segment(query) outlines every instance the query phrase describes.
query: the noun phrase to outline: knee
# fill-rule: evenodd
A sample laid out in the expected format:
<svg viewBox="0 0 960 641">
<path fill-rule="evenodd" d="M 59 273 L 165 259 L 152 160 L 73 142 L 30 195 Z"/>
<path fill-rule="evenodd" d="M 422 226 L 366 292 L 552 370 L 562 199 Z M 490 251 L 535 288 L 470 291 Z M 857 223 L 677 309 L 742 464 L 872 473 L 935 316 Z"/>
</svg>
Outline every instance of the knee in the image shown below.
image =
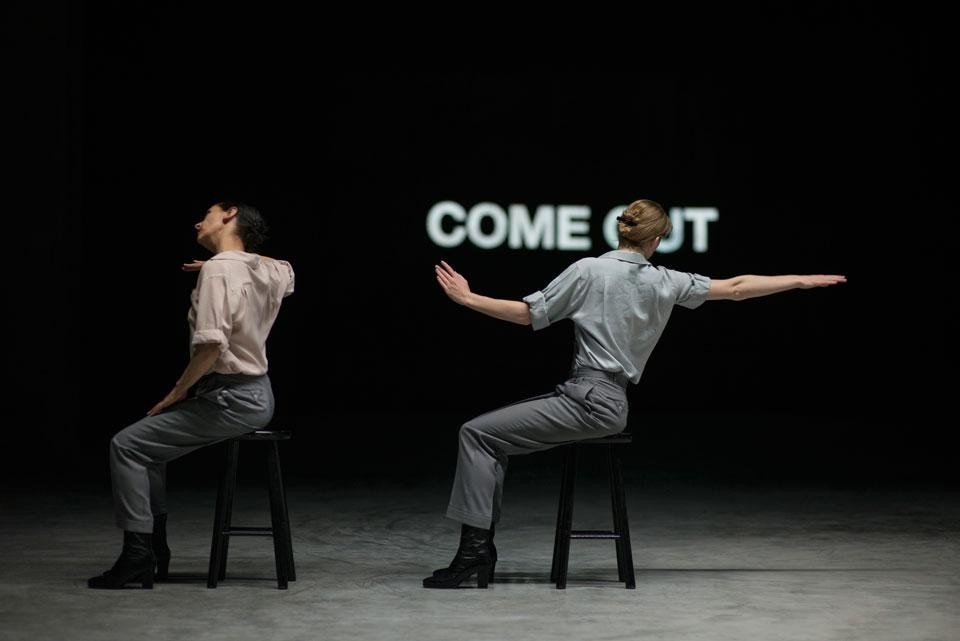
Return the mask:
<svg viewBox="0 0 960 641">
<path fill-rule="evenodd" d="M 111 459 L 126 458 L 133 449 L 133 442 L 126 433 L 126 431 L 119 432 L 111 438 L 109 446 L 110 455 Z"/>
<path fill-rule="evenodd" d="M 467 436 L 476 436 L 484 433 L 483 423 L 475 419 L 471 419 L 460 426 L 460 438 Z"/>
<path fill-rule="evenodd" d="M 471 420 L 461 426 L 459 433 L 459 442 L 461 448 L 466 448 L 472 451 L 484 450 L 491 453 L 495 453 L 497 448 L 495 442 L 488 430 L 489 424 Z"/>
<path fill-rule="evenodd" d="M 122 439 L 121 439 L 119 434 L 111 438 L 109 445 L 109 454 L 111 461 L 116 460 L 121 457 L 123 449 Z"/>
<path fill-rule="evenodd" d="M 461 426 L 459 430 L 459 440 L 462 442 L 469 442 L 477 440 L 480 435 L 481 431 L 478 426 L 474 421 L 468 421 Z"/>
</svg>

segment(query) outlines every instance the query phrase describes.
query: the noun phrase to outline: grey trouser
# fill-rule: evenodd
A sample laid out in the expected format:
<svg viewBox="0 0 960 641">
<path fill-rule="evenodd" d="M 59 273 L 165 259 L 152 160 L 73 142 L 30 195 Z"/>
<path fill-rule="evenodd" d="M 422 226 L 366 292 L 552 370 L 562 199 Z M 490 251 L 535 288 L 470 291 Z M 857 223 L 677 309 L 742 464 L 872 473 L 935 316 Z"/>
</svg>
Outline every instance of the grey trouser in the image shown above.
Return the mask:
<svg viewBox="0 0 960 641">
<path fill-rule="evenodd" d="M 274 396 L 268 375 L 214 374 L 205 375 L 197 384 L 195 396 L 175 404 L 158 414 L 141 419 L 116 434 L 110 442 L 110 460 L 116 520 L 118 527 L 128 531 L 146 533 L 153 531 L 153 515 L 166 513 L 165 473 L 166 463 L 203 446 L 241 435 L 267 426 L 274 412 Z"/>
<path fill-rule="evenodd" d="M 461 427 L 457 469 L 446 516 L 457 521 L 486 530 L 499 521 L 503 483 L 509 456 L 535 452 L 573 441 L 603 437 L 621 432 L 626 427 L 627 409 L 625 382 L 607 373 L 583 369 L 573 372 L 567 381 L 557 386 L 554 393 L 532 398 L 486 413 L 467 422 Z"/>
</svg>

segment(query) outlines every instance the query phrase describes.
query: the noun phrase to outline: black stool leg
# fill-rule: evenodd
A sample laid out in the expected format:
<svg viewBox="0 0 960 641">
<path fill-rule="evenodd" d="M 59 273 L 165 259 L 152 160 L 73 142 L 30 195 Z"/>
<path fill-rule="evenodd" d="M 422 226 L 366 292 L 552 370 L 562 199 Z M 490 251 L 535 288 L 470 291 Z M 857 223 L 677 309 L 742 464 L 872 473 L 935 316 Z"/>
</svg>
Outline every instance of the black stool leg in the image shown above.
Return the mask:
<svg viewBox="0 0 960 641">
<path fill-rule="evenodd" d="M 287 566 L 286 574 L 289 581 L 296 581 L 296 576 L 292 543 L 292 535 L 287 505 L 285 486 L 283 479 L 279 456 L 278 443 L 274 443 L 274 453 L 276 465 L 279 493 L 279 499 L 281 523 L 283 531 L 283 542 L 285 546 L 286 553 L 285 558 Z"/>
<path fill-rule="evenodd" d="M 272 442 L 267 457 L 269 498 L 270 502 L 272 535 L 278 584 L 278 589 L 288 589 L 288 574 L 292 565 L 291 560 L 292 552 L 290 548 L 289 529 L 285 521 L 286 517 L 286 512 L 279 457 L 278 446 L 276 442 Z"/>
<path fill-rule="evenodd" d="M 556 589 L 566 589 L 569 554 L 572 529 L 576 474 L 579 450 L 578 444 L 572 444 L 568 453 L 569 462 L 565 474 L 566 492 L 562 492 L 566 499 L 562 507 L 563 517 L 560 547 L 556 580 Z"/>
<path fill-rule="evenodd" d="M 235 502 L 236 493 L 238 482 L 238 464 L 240 441 L 232 441 L 228 443 L 228 448 L 232 450 L 231 457 L 231 481 L 228 487 L 228 493 L 226 498 L 225 521 L 225 527 L 219 567 L 218 580 L 225 580 L 226 568 L 231 535 L 227 532 L 232 528 L 232 509 Z"/>
<path fill-rule="evenodd" d="M 618 579 L 622 582 L 626 581 L 626 573 L 624 553 L 624 544 L 622 538 L 620 514 L 618 498 L 613 446 L 608 445 L 606 448 L 606 457 L 613 523 L 613 531 L 616 538 L 614 539 L 618 572 Z"/>
<path fill-rule="evenodd" d="M 568 492 L 568 470 L 570 463 L 570 453 L 568 449 L 563 455 L 560 493 L 558 503 L 555 531 L 555 538 L 550 578 L 551 582 L 556 582 L 558 575 L 562 545 L 562 534 L 564 521 L 564 507 L 566 504 L 566 496 Z"/>
<path fill-rule="evenodd" d="M 232 506 L 237 474 L 239 447 L 239 443 L 235 441 L 228 441 L 226 448 L 226 459 L 218 490 L 208 572 L 208 588 L 216 588 L 218 579 L 222 579 L 224 575 L 228 540 L 229 536 L 226 532 L 230 525 Z"/>
<path fill-rule="evenodd" d="M 627 589 L 635 589 L 635 573 L 632 556 L 632 551 L 621 463 L 619 456 L 611 446 L 610 455 L 615 488 L 615 502 L 616 506 L 614 517 L 618 522 L 615 523 L 615 528 L 619 536 L 617 540 L 618 546 L 618 567 L 620 568 L 621 580 L 625 580 Z"/>
</svg>

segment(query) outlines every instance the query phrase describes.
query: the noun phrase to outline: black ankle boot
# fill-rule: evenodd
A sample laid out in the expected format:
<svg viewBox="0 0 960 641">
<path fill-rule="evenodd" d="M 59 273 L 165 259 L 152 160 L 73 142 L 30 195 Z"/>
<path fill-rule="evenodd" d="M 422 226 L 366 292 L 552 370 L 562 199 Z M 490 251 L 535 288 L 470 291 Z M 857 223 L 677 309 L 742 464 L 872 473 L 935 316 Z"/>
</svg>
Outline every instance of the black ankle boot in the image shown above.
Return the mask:
<svg viewBox="0 0 960 641">
<path fill-rule="evenodd" d="M 490 583 L 494 583 L 495 575 L 495 569 L 497 561 L 497 550 L 493 541 L 495 534 L 495 525 L 491 525 L 489 532 L 489 541 L 490 563 L 488 582 Z M 435 570 L 432 575 L 435 577 L 450 575 L 450 567 Z M 451 563 L 451 567 L 456 564 L 455 563 Z"/>
<path fill-rule="evenodd" d="M 152 541 L 156 567 L 155 580 L 159 582 L 167 580 L 171 551 L 167 544 L 167 536 L 166 532 L 167 514 L 154 515 L 154 521 Z"/>
<path fill-rule="evenodd" d="M 476 575 L 479 588 L 487 588 L 491 564 L 490 543 L 490 530 L 478 528 L 464 524 L 462 528 L 459 548 L 451 564 L 445 570 L 424 579 L 422 584 L 426 588 L 456 588 L 464 581 Z"/>
<path fill-rule="evenodd" d="M 155 561 L 153 551 L 152 534 L 125 531 L 122 551 L 120 556 L 111 569 L 101 575 L 88 580 L 88 587 L 96 589 L 121 589 L 129 582 L 139 582 L 144 589 L 152 589 L 154 578 L 154 565 Z"/>
</svg>

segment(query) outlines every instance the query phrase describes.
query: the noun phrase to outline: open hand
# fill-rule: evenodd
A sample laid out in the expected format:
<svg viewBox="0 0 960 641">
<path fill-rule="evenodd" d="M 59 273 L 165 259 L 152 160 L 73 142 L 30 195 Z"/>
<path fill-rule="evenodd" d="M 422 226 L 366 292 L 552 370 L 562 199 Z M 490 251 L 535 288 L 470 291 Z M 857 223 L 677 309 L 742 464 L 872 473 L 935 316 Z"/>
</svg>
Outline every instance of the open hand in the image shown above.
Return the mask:
<svg viewBox="0 0 960 641">
<path fill-rule="evenodd" d="M 806 275 L 804 276 L 800 276 L 800 288 L 807 289 L 817 287 L 824 287 L 846 282 L 846 277 L 842 275 Z"/>
<path fill-rule="evenodd" d="M 159 413 L 169 406 L 182 400 L 186 397 L 186 391 L 182 391 L 174 387 L 164 398 L 147 412 L 148 417 Z"/>
<path fill-rule="evenodd" d="M 436 279 L 448 297 L 455 302 L 464 305 L 472 293 L 467 280 L 444 261 L 441 261 L 440 265 L 435 265 Z"/>
<path fill-rule="evenodd" d="M 200 270 L 205 261 L 196 259 L 189 263 L 184 263 L 182 266 L 182 270 L 188 272 L 192 272 Z"/>
</svg>

